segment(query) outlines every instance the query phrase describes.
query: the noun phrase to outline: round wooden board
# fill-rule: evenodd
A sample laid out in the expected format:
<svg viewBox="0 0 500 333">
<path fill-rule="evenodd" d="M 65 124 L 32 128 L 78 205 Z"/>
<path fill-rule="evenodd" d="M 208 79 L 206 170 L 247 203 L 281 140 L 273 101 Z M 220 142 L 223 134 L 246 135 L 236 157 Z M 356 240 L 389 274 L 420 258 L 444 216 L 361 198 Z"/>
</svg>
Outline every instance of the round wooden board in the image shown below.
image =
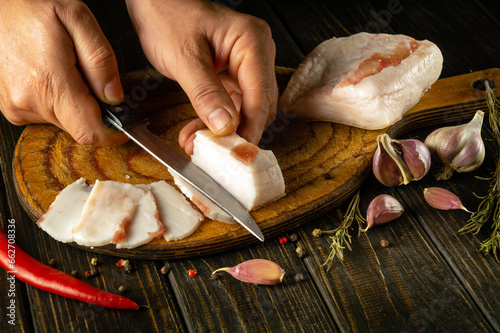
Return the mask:
<svg viewBox="0 0 500 333">
<path fill-rule="evenodd" d="M 495 81 L 500 87 L 499 70 L 493 69 L 450 78 L 439 80 L 414 108 L 407 113 L 400 122 L 385 130 L 369 131 L 343 125 L 324 122 L 301 122 L 279 114 L 276 122 L 267 129 L 261 141 L 261 148 L 272 150 L 277 158 L 285 179 L 287 195 L 250 213 L 268 239 L 297 227 L 346 200 L 357 190 L 370 171 L 371 161 L 376 145 L 376 138 L 380 133 L 388 132 L 393 136 L 418 126 L 460 121 L 472 115 L 478 107 L 484 106 L 484 94 L 472 88 L 471 83 L 478 79 L 485 78 Z M 116 147 L 84 146 L 77 144 L 68 134 L 54 126 L 43 124 L 33 124 L 26 127 L 17 144 L 13 161 L 14 174 L 17 193 L 22 205 L 35 222 L 39 219 L 64 187 L 83 176 L 90 185 L 97 180 L 114 180 L 135 184 L 146 184 L 163 179 L 173 185 L 173 180 L 168 170 L 132 142 Z M 142 96 L 141 112 L 149 112 L 149 130 L 183 153 L 177 142 L 178 134 L 182 127 L 197 115 L 177 85 L 153 72 L 132 73 L 124 78 L 124 85 L 130 93 L 127 97 Z M 114 245 L 90 248 L 82 247 L 90 251 L 123 257 L 159 259 L 188 257 L 218 253 L 227 250 L 259 243 L 257 239 L 237 224 L 233 225 L 207 219 L 194 234 L 183 240 L 167 242 L 161 239 L 133 249 L 116 249 Z M 286 86 L 292 70 L 277 67 L 277 77 L 281 91 Z"/>
</svg>

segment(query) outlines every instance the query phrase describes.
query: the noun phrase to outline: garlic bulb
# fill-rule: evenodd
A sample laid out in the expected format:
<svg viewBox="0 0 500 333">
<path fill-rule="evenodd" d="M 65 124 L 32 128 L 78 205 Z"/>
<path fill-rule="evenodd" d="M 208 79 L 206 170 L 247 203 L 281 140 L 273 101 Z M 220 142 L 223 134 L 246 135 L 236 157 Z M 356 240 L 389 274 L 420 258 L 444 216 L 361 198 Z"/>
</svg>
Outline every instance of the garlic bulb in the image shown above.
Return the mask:
<svg viewBox="0 0 500 333">
<path fill-rule="evenodd" d="M 374 175 L 383 185 L 390 186 L 397 186 L 403 184 L 407 184 L 411 181 L 420 179 L 426 175 L 430 168 L 431 162 L 431 156 L 429 150 L 423 142 L 414 139 L 400 140 L 392 140 L 388 134 L 382 134 L 377 137 L 378 146 L 373 158 L 372 167 Z"/>
<path fill-rule="evenodd" d="M 380 225 L 392 221 L 401 216 L 404 211 L 404 209 L 397 199 L 387 194 L 381 194 L 372 200 L 368 206 L 366 216 L 367 224 L 366 228 L 365 228 L 360 231 L 365 232 L 369 229 L 374 226 Z"/>
<path fill-rule="evenodd" d="M 435 177 L 439 180 L 449 179 L 452 175 L 454 171 L 460 172 L 467 172 L 475 170 L 483 163 L 485 155 L 485 148 L 484 143 L 481 137 L 481 131 L 484 115 L 482 111 L 478 110 L 472 120 L 468 123 L 461 125 L 438 128 L 427 136 L 425 143 L 433 155 L 437 156 L 444 165 L 444 169 Z"/>
</svg>

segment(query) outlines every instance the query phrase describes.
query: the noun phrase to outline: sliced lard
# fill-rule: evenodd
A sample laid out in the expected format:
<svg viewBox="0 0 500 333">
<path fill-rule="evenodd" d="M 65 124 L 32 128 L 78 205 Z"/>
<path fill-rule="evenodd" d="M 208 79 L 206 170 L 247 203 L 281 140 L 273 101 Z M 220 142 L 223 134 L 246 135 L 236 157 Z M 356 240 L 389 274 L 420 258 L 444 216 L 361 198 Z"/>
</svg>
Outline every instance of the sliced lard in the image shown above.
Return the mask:
<svg viewBox="0 0 500 333">
<path fill-rule="evenodd" d="M 80 219 L 83 208 L 91 192 L 92 187 L 86 184 L 85 179 L 82 178 L 69 185 L 62 190 L 41 218 L 37 222 L 39 227 L 55 239 L 62 242 L 70 242 L 73 240 L 72 235 L 72 231 Z"/>
<path fill-rule="evenodd" d="M 72 233 L 73 239 L 77 244 L 88 246 L 100 246 L 112 243 L 117 244 L 125 241 L 127 228 L 134 219 L 140 199 L 148 193 L 145 190 L 130 184 L 113 181 L 100 181 L 96 180 L 93 189 L 83 208 L 82 214 L 78 223 L 74 228 Z"/>
<path fill-rule="evenodd" d="M 159 213 L 156 200 L 153 194 L 147 185 L 135 185 L 145 191 L 144 195 L 138 199 L 138 205 L 133 219 L 126 231 L 126 236 L 124 240 L 116 244 L 116 248 L 134 248 L 148 243 L 154 239 L 159 238 L 163 235 L 165 228 L 159 217 Z"/>
<path fill-rule="evenodd" d="M 317 46 L 301 63 L 291 78 L 279 102 L 279 111 L 310 120 L 321 120 L 335 122 L 371 130 L 384 128 L 396 122 L 419 101 L 422 96 L 439 77 L 442 69 L 443 58 L 440 49 L 428 40 L 419 41 L 404 35 L 358 33 L 349 37 L 329 39 Z"/>
<path fill-rule="evenodd" d="M 179 188 L 183 194 L 191 200 L 201 211 L 205 216 L 213 220 L 232 224 L 236 222 L 233 217 L 228 214 L 218 206 L 211 201 L 206 199 L 202 194 L 185 181 L 179 176 L 173 172 L 171 172 L 175 183 Z"/>
<path fill-rule="evenodd" d="M 233 133 L 227 136 L 217 136 L 207 129 L 197 131 L 194 141 L 193 155 L 191 157 L 192 162 L 203 170 L 230 193 L 249 211 L 281 197 L 285 194 L 285 185 L 282 173 L 275 156 L 272 151 L 260 149 L 259 147 L 248 142 L 237 134 Z M 202 196 L 193 202 L 206 207 L 210 207 L 211 202 Z"/>
<path fill-rule="evenodd" d="M 204 219 L 204 216 L 190 204 L 186 198 L 177 190 L 172 186 L 163 181 L 159 181 L 148 185 L 148 187 L 156 199 L 160 219 L 165 227 L 163 238 L 168 241 L 179 240 L 187 237 L 193 233 L 199 226 Z"/>
</svg>

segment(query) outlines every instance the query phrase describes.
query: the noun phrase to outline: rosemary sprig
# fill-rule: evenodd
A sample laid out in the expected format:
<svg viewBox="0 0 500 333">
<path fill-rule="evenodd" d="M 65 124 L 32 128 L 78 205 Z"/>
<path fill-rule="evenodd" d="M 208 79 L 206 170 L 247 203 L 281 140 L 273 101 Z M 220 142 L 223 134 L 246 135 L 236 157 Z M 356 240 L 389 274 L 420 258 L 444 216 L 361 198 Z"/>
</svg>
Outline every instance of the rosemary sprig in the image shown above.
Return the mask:
<svg viewBox="0 0 500 333">
<path fill-rule="evenodd" d="M 327 265 L 327 271 L 331 268 L 333 261 L 336 255 L 341 260 L 343 260 L 343 251 L 346 247 L 351 251 L 351 235 L 349 234 L 349 230 L 353 222 L 357 220 L 359 229 L 361 229 L 361 224 L 366 222 L 359 209 L 360 193 L 359 190 L 351 200 L 346 212 L 342 218 L 342 222 L 337 228 L 330 230 L 325 230 L 315 229 L 313 232 L 313 236 L 318 237 L 324 234 L 329 234 L 328 238 L 331 240 L 329 255 L 323 264 L 323 266 Z"/>
<path fill-rule="evenodd" d="M 497 158 L 497 165 L 495 170 L 488 180 L 491 182 L 488 192 L 482 199 L 477 211 L 472 214 L 464 227 L 458 231 L 463 234 L 468 233 L 477 234 L 487 222 L 492 221 L 492 232 L 488 238 L 482 242 L 479 250 L 487 254 L 492 252 L 498 262 L 497 250 L 499 250 L 500 242 L 500 158 Z M 489 121 L 497 146 L 500 147 L 500 118 L 498 112 L 500 105 L 489 85 L 487 80 L 485 81 L 486 91 L 486 100 L 489 111 Z"/>
</svg>

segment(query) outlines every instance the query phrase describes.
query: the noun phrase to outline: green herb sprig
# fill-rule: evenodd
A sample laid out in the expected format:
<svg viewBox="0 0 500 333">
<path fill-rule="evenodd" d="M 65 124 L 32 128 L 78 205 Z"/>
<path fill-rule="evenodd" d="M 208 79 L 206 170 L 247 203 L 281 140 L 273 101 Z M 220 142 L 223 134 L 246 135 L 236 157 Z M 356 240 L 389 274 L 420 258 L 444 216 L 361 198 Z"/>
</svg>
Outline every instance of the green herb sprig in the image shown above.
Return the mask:
<svg viewBox="0 0 500 333">
<path fill-rule="evenodd" d="M 329 234 L 328 238 L 331 240 L 329 255 L 323 264 L 323 266 L 327 266 L 328 271 L 331 267 L 336 256 L 341 260 L 343 260 L 343 251 L 346 247 L 352 251 L 350 244 L 351 244 L 351 238 L 349 231 L 354 221 L 357 221 L 359 229 L 361 229 L 361 224 L 366 222 L 359 209 L 360 193 L 359 190 L 351 200 L 346 212 L 342 218 L 342 222 L 337 228 L 330 230 L 326 230 L 314 229 L 313 236 L 318 237 L 324 234 Z"/>
<path fill-rule="evenodd" d="M 497 158 L 497 165 L 495 170 L 489 178 L 486 178 L 490 183 L 488 192 L 482 199 L 477 211 L 472 214 L 467 223 L 459 232 L 463 234 L 468 233 L 477 234 L 486 223 L 492 221 L 492 232 L 488 238 L 482 242 L 479 250 L 487 254 L 492 252 L 498 262 L 497 252 L 500 246 L 500 158 Z M 500 147 L 500 117 L 497 110 L 500 109 L 500 105 L 486 79 L 485 83 L 486 89 L 486 100 L 489 111 L 489 123 L 498 147 Z"/>
</svg>

